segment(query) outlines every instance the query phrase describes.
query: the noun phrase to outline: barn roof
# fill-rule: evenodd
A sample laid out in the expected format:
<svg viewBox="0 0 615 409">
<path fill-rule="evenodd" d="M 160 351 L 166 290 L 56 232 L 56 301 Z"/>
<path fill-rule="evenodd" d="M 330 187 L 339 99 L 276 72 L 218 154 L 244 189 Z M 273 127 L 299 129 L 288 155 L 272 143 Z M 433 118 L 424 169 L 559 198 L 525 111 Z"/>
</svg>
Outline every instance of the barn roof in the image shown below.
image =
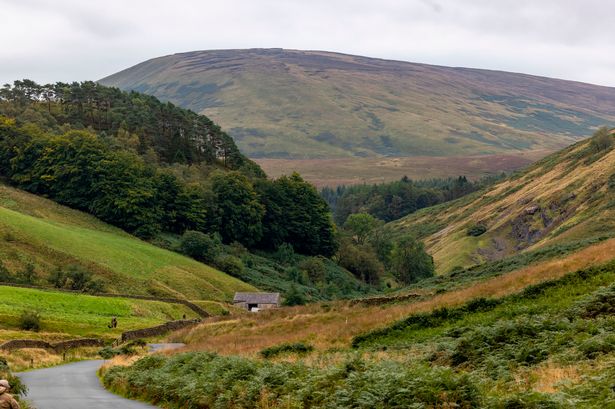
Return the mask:
<svg viewBox="0 0 615 409">
<path fill-rule="evenodd" d="M 243 302 L 251 304 L 278 304 L 280 300 L 280 293 L 251 292 L 236 292 L 233 301 L 235 303 Z"/>
</svg>

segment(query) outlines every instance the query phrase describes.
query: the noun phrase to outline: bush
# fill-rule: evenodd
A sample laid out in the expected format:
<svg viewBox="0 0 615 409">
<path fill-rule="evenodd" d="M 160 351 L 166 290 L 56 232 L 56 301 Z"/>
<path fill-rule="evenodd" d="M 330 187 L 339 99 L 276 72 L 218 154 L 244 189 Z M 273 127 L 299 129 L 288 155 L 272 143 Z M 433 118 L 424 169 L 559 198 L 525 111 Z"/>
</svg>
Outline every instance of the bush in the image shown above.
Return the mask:
<svg viewBox="0 0 615 409">
<path fill-rule="evenodd" d="M 321 258 L 317 257 L 310 257 L 305 259 L 298 263 L 298 267 L 300 271 L 306 273 L 312 282 L 319 282 L 324 281 L 326 272 L 326 268 L 325 264 Z"/>
<path fill-rule="evenodd" d="M 406 236 L 399 241 L 395 247 L 392 258 L 392 267 L 394 275 L 400 282 L 408 284 L 415 282 L 421 279 L 433 276 L 435 271 L 433 259 L 425 250 L 423 243 L 416 240 L 410 236 Z"/>
<path fill-rule="evenodd" d="M 594 359 L 600 355 L 610 353 L 615 351 L 615 334 L 602 334 L 593 337 L 587 340 L 580 345 L 579 349 L 586 357 L 590 359 Z"/>
<path fill-rule="evenodd" d="M 34 265 L 32 263 L 28 263 L 24 268 L 24 269 L 19 271 L 16 276 L 16 281 L 21 284 L 31 285 L 35 284 L 36 280 L 37 280 L 37 276 Z"/>
<path fill-rule="evenodd" d="M 13 282 L 14 278 L 13 277 L 2 261 L 0 259 L 0 282 L 8 283 Z"/>
<path fill-rule="evenodd" d="M 485 226 L 481 224 L 477 224 L 468 228 L 467 233 L 468 236 L 472 236 L 477 237 L 485 233 L 487 230 L 486 226 Z"/>
<path fill-rule="evenodd" d="M 90 271 L 79 265 L 70 265 L 63 269 L 59 268 L 53 271 L 47 279 L 50 284 L 57 288 L 61 288 L 91 293 L 99 293 L 104 291 L 104 283 L 101 281 L 93 278 Z"/>
<path fill-rule="evenodd" d="M 274 363 L 267 361 L 261 362 L 236 356 L 228 357 L 207 353 L 185 353 L 169 357 L 159 356 L 148 356 L 127 367 L 115 366 L 103 374 L 103 383 L 108 387 L 122 394 L 154 402 L 172 402 L 185 409 L 208 408 L 248 408 L 281 407 L 313 409 L 334 408 L 354 408 L 358 409 L 379 408 L 473 408 L 482 407 L 479 391 L 473 379 L 465 374 L 459 374 L 449 369 L 393 362 L 370 363 L 355 358 L 327 368 L 309 367 L 299 363 Z"/>
<path fill-rule="evenodd" d="M 244 270 L 244 265 L 242 261 L 237 257 L 230 255 L 226 255 L 216 258 L 215 264 L 220 270 L 234 277 L 241 278 L 243 274 Z"/>
<path fill-rule="evenodd" d="M 293 284 L 289 291 L 286 295 L 284 300 L 283 305 L 289 306 L 293 306 L 302 305 L 306 304 L 306 299 L 304 294 Z"/>
<path fill-rule="evenodd" d="M 290 353 L 302 355 L 306 354 L 313 351 L 314 347 L 311 345 L 303 343 L 295 343 L 291 344 L 283 344 L 267 348 L 260 351 L 260 354 L 263 358 L 268 359 L 283 354 L 290 354 Z"/>
<path fill-rule="evenodd" d="M 64 271 L 60 268 L 57 268 L 49 275 L 47 279 L 49 283 L 53 285 L 56 288 L 65 288 L 67 283 L 68 278 Z"/>
<path fill-rule="evenodd" d="M 605 151 L 609 149 L 613 146 L 614 141 L 613 140 L 613 136 L 611 136 L 609 129 L 605 127 L 603 127 L 594 133 L 591 139 L 590 144 L 591 147 L 594 152 L 598 152 Z"/>
<path fill-rule="evenodd" d="M 367 245 L 356 245 L 349 240 L 345 239 L 341 241 L 339 250 L 337 256 L 338 264 L 352 273 L 354 276 L 368 284 L 377 285 L 380 281 L 381 276 L 384 270 L 384 266 L 380 261 L 371 246 Z"/>
<path fill-rule="evenodd" d="M 35 311 L 23 311 L 19 319 L 19 326 L 22 330 L 38 332 L 40 329 L 40 324 L 41 318 L 39 313 Z"/>
<path fill-rule="evenodd" d="M 295 262 L 296 256 L 292 245 L 288 243 L 282 243 L 276 250 L 273 254 L 273 258 L 278 262 L 285 265 L 290 265 Z"/>
<path fill-rule="evenodd" d="M 578 302 L 571 308 L 570 317 L 579 316 L 586 318 L 594 318 L 605 315 L 615 315 L 615 284 L 601 290 L 599 290 Z"/>
<path fill-rule="evenodd" d="M 133 342 L 128 344 L 124 345 L 119 348 L 114 348 L 110 346 L 107 346 L 99 350 L 98 354 L 104 359 L 110 359 L 116 356 L 121 355 L 135 355 L 136 353 L 134 346 L 142 346 Z"/>
<path fill-rule="evenodd" d="M 221 253 L 222 245 L 219 235 L 213 234 L 207 234 L 196 231 L 186 231 L 181 238 L 180 249 L 182 253 L 197 260 L 209 263 L 213 262 Z"/>
</svg>

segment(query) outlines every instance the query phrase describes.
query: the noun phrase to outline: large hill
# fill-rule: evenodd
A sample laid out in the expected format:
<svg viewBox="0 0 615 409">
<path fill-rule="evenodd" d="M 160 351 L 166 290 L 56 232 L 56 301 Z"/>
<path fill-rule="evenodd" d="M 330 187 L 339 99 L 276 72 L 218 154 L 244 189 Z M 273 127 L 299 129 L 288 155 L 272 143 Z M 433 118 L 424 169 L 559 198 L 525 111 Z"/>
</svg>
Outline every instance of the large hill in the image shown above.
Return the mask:
<svg viewBox="0 0 615 409">
<path fill-rule="evenodd" d="M 102 79 L 102 84 L 144 92 L 207 115 L 228 130 L 244 153 L 253 158 L 307 158 L 407 156 L 454 156 L 519 153 L 540 150 L 555 150 L 577 141 L 595 127 L 615 120 L 615 88 L 506 72 L 436 66 L 355 56 L 328 52 L 275 49 L 248 49 L 186 52 L 152 59 Z"/>
<path fill-rule="evenodd" d="M 614 133 L 605 128 L 593 137 L 547 157 L 521 172 L 484 191 L 477 192 L 452 202 L 421 210 L 390 224 L 390 228 L 399 233 L 412 233 L 424 240 L 428 250 L 433 255 L 438 270 L 442 272 L 501 259 L 511 255 L 552 246 L 578 245 L 580 241 L 584 241 L 612 236 L 615 229 L 615 166 Z"/>
</svg>

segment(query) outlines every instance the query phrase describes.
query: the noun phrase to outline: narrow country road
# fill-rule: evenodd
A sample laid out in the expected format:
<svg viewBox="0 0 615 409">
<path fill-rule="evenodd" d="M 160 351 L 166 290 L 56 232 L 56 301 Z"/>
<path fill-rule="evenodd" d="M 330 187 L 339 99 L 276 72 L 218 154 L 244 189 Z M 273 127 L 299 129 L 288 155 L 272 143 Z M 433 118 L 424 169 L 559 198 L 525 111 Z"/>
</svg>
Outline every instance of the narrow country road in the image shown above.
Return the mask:
<svg viewBox="0 0 615 409">
<path fill-rule="evenodd" d="M 78 362 L 54 367 L 25 372 L 18 374 L 22 381 L 28 386 L 29 390 L 26 400 L 30 401 L 36 409 L 124 409 L 136 409 L 157 408 L 151 405 L 126 399 L 109 392 L 102 387 L 96 373 L 104 361 L 100 360 Z M 184 346 L 183 344 L 155 344 L 150 346 L 152 352 L 168 349 L 175 349 Z"/>
</svg>

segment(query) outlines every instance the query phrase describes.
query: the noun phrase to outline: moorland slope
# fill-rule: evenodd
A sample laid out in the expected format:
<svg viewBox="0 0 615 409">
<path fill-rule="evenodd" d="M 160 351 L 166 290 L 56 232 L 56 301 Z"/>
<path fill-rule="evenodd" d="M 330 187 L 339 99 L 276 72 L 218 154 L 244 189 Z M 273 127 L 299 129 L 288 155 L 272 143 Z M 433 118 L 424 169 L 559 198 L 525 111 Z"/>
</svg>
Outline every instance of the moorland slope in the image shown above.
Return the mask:
<svg viewBox="0 0 615 409">
<path fill-rule="evenodd" d="M 439 273 L 449 272 L 455 269 L 497 260 L 521 252 L 539 249 L 550 245 L 565 244 L 613 234 L 615 226 L 615 153 L 613 149 L 613 133 L 604 129 L 592 138 L 576 144 L 544 159 L 492 187 L 449 203 L 424 209 L 392 223 L 387 227 L 398 233 L 412 233 L 424 241 L 428 251 L 434 257 Z"/>
<path fill-rule="evenodd" d="M 277 49 L 246 49 L 186 52 L 152 59 L 100 80 L 102 84 L 143 92 L 207 115 L 226 129 L 244 153 L 253 158 L 314 158 L 384 156 L 438 156 L 516 153 L 538 150 L 556 150 L 574 142 L 591 132 L 592 128 L 615 120 L 615 89 L 576 82 L 513 73 L 474 69 L 436 66 L 355 56 L 330 52 Z"/>
</svg>

